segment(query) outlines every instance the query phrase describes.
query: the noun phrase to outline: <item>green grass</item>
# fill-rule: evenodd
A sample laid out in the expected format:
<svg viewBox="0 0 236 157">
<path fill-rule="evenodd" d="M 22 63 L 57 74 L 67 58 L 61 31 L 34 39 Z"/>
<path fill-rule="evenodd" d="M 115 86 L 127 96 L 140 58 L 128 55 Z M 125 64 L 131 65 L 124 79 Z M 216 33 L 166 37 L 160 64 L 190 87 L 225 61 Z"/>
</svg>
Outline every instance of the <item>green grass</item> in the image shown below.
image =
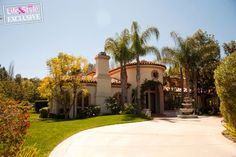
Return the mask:
<svg viewBox="0 0 236 157">
<path fill-rule="evenodd" d="M 44 119 L 38 118 L 39 114 L 31 113 L 30 122 L 31 120 L 31 125 L 28 131 L 25 142 L 25 146 L 29 146 L 34 145 L 38 148 L 40 157 L 44 157 L 48 156 L 51 151 L 52 151 L 54 147 L 65 139 L 76 133 L 81 131 L 84 130 L 101 126 L 116 124 L 145 121 L 145 119 L 133 116 L 134 115 L 114 115 L 100 116 L 86 119 L 72 120 L 64 120 Z"/>
</svg>

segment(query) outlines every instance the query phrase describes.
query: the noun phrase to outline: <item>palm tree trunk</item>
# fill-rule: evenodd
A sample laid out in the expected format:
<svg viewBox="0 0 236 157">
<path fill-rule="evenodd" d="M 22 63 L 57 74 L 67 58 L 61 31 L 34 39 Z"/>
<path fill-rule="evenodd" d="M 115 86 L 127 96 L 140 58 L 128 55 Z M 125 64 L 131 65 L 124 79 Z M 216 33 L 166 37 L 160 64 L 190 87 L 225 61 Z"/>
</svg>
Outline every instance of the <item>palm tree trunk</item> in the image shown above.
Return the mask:
<svg viewBox="0 0 236 157">
<path fill-rule="evenodd" d="M 140 64 L 139 55 L 137 55 L 136 60 L 137 64 L 136 62 L 136 78 L 137 88 L 136 86 L 137 93 L 136 91 L 137 95 L 136 97 L 137 99 L 136 98 L 137 108 L 137 113 L 140 113 L 141 111 L 141 105 L 140 90 Z"/>
<path fill-rule="evenodd" d="M 183 82 L 184 84 L 183 75 L 183 69 L 181 65 L 180 66 L 180 74 L 181 88 L 181 102 L 183 102 L 184 94 L 184 87 Z"/>
<path fill-rule="evenodd" d="M 128 88 L 127 77 L 126 64 L 125 62 L 124 69 L 125 78 L 124 79 L 125 83 L 123 84 L 125 84 L 124 93 L 125 97 L 124 95 L 124 103 L 127 103 L 128 102 L 127 98 L 128 94 L 127 86 Z"/>
<path fill-rule="evenodd" d="M 127 101 L 127 97 L 126 99 L 127 95 L 127 82 L 126 69 L 124 65 L 121 65 L 121 71 L 120 76 L 121 74 L 120 78 L 121 76 L 121 105 L 123 110 L 124 108 L 124 103 L 128 102 Z"/>
<path fill-rule="evenodd" d="M 186 96 L 189 97 L 190 96 L 190 92 L 189 79 L 190 74 L 189 71 L 189 67 L 187 66 L 186 65 L 185 70 L 186 84 L 187 92 Z"/>
<path fill-rule="evenodd" d="M 193 80 L 194 94 L 194 101 L 195 99 L 194 103 L 194 107 L 196 111 L 197 107 L 197 70 L 194 70 L 193 73 Z"/>
</svg>

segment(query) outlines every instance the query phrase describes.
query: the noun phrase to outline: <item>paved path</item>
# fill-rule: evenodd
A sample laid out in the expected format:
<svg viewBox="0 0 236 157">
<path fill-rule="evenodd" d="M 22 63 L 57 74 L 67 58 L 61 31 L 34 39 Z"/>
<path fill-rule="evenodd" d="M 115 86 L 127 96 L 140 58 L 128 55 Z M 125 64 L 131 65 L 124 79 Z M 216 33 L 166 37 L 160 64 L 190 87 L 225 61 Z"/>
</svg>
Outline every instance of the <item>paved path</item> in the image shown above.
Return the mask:
<svg viewBox="0 0 236 157">
<path fill-rule="evenodd" d="M 143 122 L 108 126 L 91 129 L 79 133 L 72 136 L 61 143 L 51 152 L 50 157 L 236 157 L 236 144 L 223 137 L 220 133 L 223 129 L 220 122 L 222 118 L 213 117 L 201 117 L 197 119 L 160 118 L 156 118 L 152 121 Z"/>
</svg>

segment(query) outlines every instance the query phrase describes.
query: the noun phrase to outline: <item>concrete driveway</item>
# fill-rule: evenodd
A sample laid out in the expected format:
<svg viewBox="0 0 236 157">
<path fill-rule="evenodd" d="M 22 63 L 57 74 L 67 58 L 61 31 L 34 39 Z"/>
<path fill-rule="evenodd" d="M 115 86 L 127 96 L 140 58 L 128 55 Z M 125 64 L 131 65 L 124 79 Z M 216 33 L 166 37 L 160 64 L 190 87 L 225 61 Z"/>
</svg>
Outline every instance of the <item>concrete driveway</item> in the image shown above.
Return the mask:
<svg viewBox="0 0 236 157">
<path fill-rule="evenodd" d="M 221 125 L 221 118 L 215 117 L 200 117 L 197 119 L 161 118 L 156 118 L 152 121 L 141 122 L 137 123 L 123 124 L 101 127 L 88 130 L 79 133 L 72 136 L 61 143 L 51 152 L 50 157 L 132 157 L 176 157 L 236 157 L 236 144 L 223 137 L 221 133 L 223 129 Z"/>
</svg>

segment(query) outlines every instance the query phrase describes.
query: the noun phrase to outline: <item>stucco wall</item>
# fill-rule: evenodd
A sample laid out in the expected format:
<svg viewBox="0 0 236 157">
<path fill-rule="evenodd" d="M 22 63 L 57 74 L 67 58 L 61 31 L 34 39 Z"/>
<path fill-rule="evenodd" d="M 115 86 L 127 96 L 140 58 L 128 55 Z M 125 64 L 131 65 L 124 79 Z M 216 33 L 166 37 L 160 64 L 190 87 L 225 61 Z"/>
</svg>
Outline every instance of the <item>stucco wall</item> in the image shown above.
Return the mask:
<svg viewBox="0 0 236 157">
<path fill-rule="evenodd" d="M 86 88 L 88 91 L 90 95 L 90 103 L 91 105 L 95 105 L 96 103 L 96 86 L 91 85 L 87 85 Z"/>
<path fill-rule="evenodd" d="M 141 83 L 144 82 L 145 79 L 150 80 L 155 80 L 160 82 L 163 83 L 163 74 L 165 70 L 165 68 L 161 66 L 155 65 L 142 65 L 140 66 L 141 78 Z M 136 65 L 131 65 L 133 66 L 127 66 L 128 83 L 132 84 L 130 88 L 132 89 L 136 87 Z M 113 79 L 114 78 L 120 79 L 120 71 L 118 68 L 117 70 L 110 73 L 110 75 Z M 154 79 L 152 76 L 152 71 L 155 70 L 158 72 L 159 76 L 157 79 Z"/>
</svg>

